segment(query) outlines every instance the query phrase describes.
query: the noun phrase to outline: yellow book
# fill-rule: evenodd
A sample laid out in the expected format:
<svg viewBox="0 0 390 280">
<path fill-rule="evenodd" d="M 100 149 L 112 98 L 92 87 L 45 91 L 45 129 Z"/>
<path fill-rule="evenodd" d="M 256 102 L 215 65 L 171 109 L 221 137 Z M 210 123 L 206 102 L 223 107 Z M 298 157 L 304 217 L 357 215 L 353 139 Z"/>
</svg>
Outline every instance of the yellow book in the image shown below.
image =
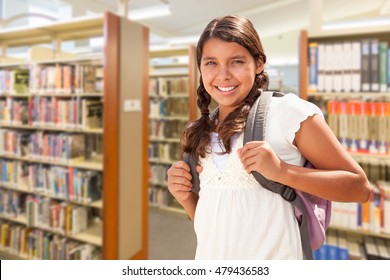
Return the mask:
<svg viewBox="0 0 390 280">
<path fill-rule="evenodd" d="M 71 227 L 72 223 L 72 217 L 73 205 L 68 205 L 66 208 L 66 234 L 70 234 L 71 233 L 72 225 Z"/>
<path fill-rule="evenodd" d="M 2 224 L 1 233 L 1 245 L 5 247 L 6 247 L 7 239 L 7 234 L 9 226 L 7 223 L 3 223 L 5 224 Z"/>
</svg>

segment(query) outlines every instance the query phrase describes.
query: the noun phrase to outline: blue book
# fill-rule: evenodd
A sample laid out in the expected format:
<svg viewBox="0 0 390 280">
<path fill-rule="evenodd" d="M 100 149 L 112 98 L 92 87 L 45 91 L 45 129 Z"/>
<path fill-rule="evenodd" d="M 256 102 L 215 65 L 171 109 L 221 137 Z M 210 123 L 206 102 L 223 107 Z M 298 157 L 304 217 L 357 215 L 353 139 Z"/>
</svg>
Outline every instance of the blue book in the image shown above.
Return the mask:
<svg viewBox="0 0 390 280">
<path fill-rule="evenodd" d="M 318 249 L 314 251 L 313 252 L 313 259 L 316 260 L 326 260 L 327 258 L 327 246 L 329 245 L 325 244 L 323 245 Z"/>
<path fill-rule="evenodd" d="M 309 92 L 317 92 L 318 86 L 318 58 L 319 60 L 318 51 L 318 43 L 310 43 L 309 46 Z"/>
</svg>

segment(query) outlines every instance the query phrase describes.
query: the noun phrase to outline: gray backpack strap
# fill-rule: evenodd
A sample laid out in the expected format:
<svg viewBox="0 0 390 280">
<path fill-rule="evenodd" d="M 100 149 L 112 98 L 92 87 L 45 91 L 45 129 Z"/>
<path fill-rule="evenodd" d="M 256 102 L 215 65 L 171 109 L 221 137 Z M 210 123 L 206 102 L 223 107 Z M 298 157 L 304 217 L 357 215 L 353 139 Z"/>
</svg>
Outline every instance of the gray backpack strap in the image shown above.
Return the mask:
<svg viewBox="0 0 390 280">
<path fill-rule="evenodd" d="M 194 160 L 188 153 L 184 153 L 183 156 L 183 160 L 188 164 L 190 168 L 190 172 L 192 177 L 191 182 L 193 187 L 192 187 L 191 191 L 195 193 L 199 193 L 200 189 L 200 186 L 199 175 L 196 170 L 197 163 Z"/>
<path fill-rule="evenodd" d="M 300 198 L 298 197 L 293 189 L 280 183 L 269 180 L 259 173 L 257 172 L 252 172 L 252 174 L 261 186 L 273 192 L 281 195 L 283 199 L 289 202 L 296 207 L 302 212 L 302 220 L 299 225 L 302 248 L 305 259 L 313 259 L 313 254 L 311 249 L 310 238 L 308 230 L 308 217 L 305 206 Z M 244 133 L 244 145 L 250 141 L 256 140 L 260 141 L 264 140 L 266 119 L 269 106 L 272 96 L 276 96 L 280 97 L 285 95 L 281 93 L 268 91 L 263 91 L 260 96 L 253 105 L 249 113 Z"/>
</svg>

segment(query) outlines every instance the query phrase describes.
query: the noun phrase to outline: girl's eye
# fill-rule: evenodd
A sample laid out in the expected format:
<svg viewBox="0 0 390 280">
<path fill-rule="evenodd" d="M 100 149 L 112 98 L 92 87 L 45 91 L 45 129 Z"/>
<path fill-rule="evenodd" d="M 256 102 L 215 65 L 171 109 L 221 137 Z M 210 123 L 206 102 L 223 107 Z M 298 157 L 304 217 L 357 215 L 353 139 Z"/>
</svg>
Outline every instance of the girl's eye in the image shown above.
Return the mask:
<svg viewBox="0 0 390 280">
<path fill-rule="evenodd" d="M 209 61 L 204 64 L 206 65 L 213 65 L 217 64 L 213 61 Z"/>
</svg>

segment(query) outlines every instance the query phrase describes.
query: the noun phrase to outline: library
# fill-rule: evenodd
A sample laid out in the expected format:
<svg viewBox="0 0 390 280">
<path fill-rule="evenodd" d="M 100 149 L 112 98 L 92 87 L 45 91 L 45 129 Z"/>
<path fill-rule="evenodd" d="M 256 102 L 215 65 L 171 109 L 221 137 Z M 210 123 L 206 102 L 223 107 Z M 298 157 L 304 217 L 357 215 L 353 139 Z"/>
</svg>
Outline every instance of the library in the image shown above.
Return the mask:
<svg viewBox="0 0 390 280">
<path fill-rule="evenodd" d="M 197 236 L 191 216 L 171 193 L 173 182 L 168 183 L 168 174 L 173 164 L 182 161 L 185 142 L 181 137 L 190 123 L 203 117 L 200 87 L 207 88 L 203 83 L 197 58 L 197 42 L 210 20 L 228 15 L 238 15 L 249 19 L 259 35 L 267 57 L 263 69 L 268 76 L 267 90 L 293 94 L 322 112 L 324 119 L 346 154 L 366 175 L 371 189 L 367 202 L 357 202 L 347 198 L 341 202 L 332 199 L 329 224 L 326 228 L 326 237 L 321 247 L 312 250 L 315 260 L 390 260 L 390 1 L 337 0 L 250 0 L 246 1 L 218 0 L 214 1 L 180 0 L 0 0 L 0 260 L 194 260 L 197 248 Z M 216 153 L 209 147 L 216 168 L 231 155 Z M 212 136 L 219 124 L 217 115 L 208 146 L 223 145 L 220 138 L 214 143 Z M 234 91 L 232 84 L 212 85 L 222 92 Z M 219 104 L 208 95 L 210 113 Z M 232 145 L 242 138 L 232 134 Z M 249 221 L 257 225 L 265 213 L 259 213 L 259 221 Z M 122 275 L 132 273 L 129 266 Z"/>
</svg>

